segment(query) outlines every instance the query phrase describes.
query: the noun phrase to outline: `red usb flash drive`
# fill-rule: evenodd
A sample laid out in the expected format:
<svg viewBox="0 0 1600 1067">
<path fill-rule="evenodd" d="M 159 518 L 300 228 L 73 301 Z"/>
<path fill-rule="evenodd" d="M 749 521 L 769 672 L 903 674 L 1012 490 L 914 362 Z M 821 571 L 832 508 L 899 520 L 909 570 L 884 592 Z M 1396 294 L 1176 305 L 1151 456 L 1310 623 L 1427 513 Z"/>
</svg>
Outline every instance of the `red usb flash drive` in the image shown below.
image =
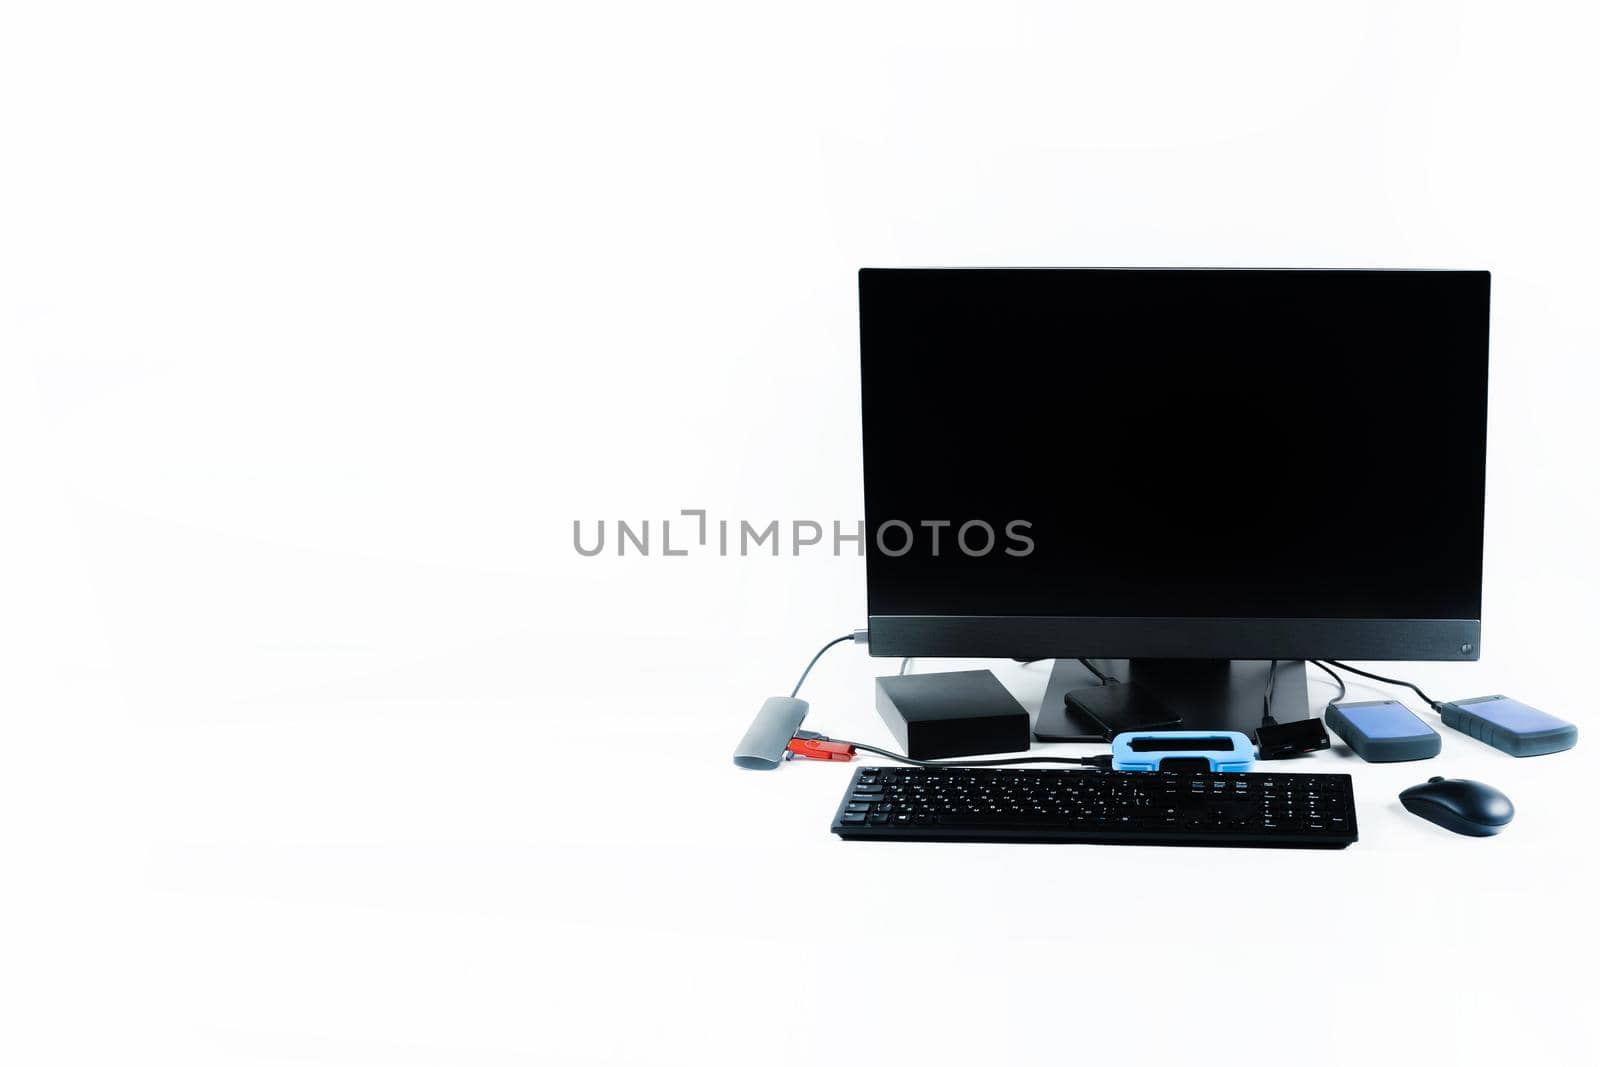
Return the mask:
<svg viewBox="0 0 1600 1067">
<path fill-rule="evenodd" d="M 814 739 L 804 739 L 797 737 L 788 741 L 787 750 L 795 756 L 811 759 L 834 761 L 850 761 L 855 753 L 853 746 L 844 743 Z"/>
</svg>

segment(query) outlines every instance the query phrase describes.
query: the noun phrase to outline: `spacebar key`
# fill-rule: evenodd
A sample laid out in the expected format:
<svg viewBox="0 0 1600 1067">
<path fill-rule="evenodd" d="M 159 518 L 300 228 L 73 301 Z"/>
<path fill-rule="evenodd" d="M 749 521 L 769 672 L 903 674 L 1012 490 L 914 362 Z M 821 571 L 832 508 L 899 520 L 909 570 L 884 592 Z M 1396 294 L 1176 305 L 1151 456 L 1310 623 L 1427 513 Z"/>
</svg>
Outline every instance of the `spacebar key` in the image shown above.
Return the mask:
<svg viewBox="0 0 1600 1067">
<path fill-rule="evenodd" d="M 1075 824 L 1071 819 L 1058 816 L 1006 813 L 986 815 L 978 814 L 942 814 L 936 817 L 935 825 L 945 828 L 1000 829 L 1071 829 Z M 1076 823 L 1080 828 L 1086 824 Z"/>
</svg>

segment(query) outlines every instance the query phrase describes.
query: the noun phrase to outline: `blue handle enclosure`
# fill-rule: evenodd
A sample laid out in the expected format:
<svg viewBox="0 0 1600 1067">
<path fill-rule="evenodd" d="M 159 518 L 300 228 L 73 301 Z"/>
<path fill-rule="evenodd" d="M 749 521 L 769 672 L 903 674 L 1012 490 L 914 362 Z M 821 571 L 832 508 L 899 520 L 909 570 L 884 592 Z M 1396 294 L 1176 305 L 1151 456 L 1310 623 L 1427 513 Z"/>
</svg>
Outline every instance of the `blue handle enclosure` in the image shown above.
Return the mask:
<svg viewBox="0 0 1600 1067">
<path fill-rule="evenodd" d="M 1438 707 L 1445 724 L 1512 755 L 1520 757 L 1551 753 L 1575 747 L 1577 738 L 1577 726 L 1502 695 L 1495 695 L 1443 703 Z"/>
<path fill-rule="evenodd" d="M 1114 770 L 1133 771 L 1158 771 L 1167 760 L 1205 760 L 1212 772 L 1242 772 L 1248 770 L 1254 760 L 1254 750 L 1250 741 L 1243 733 L 1228 731 L 1139 731 L 1118 734 L 1112 741 L 1112 765 Z"/>
</svg>

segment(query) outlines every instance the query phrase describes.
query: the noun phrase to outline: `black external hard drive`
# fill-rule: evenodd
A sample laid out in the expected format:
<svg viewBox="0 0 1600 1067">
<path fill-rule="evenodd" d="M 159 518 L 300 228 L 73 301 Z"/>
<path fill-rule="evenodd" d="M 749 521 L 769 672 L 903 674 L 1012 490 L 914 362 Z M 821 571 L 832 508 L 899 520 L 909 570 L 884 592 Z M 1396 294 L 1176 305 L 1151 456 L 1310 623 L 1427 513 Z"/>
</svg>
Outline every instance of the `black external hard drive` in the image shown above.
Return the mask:
<svg viewBox="0 0 1600 1067">
<path fill-rule="evenodd" d="M 966 671 L 879 677 L 877 681 L 877 709 L 907 756 L 914 759 L 941 759 L 950 757 L 1028 751 L 1031 739 L 1028 713 L 989 670 Z"/>
<path fill-rule="evenodd" d="M 1104 685 L 1071 691 L 1064 696 L 1066 704 L 1088 721 L 1094 723 L 1108 741 L 1123 732 L 1166 729 L 1181 725 L 1181 719 L 1145 688 L 1133 683 L 1110 682 Z"/>
</svg>

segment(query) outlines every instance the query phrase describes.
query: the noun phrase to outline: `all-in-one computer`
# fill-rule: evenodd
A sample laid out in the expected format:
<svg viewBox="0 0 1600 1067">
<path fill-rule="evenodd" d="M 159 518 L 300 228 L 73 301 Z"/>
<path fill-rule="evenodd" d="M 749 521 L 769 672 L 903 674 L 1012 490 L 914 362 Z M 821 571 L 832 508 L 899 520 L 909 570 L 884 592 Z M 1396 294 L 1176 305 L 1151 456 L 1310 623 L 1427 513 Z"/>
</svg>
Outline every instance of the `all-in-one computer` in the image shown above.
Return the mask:
<svg viewBox="0 0 1600 1067">
<path fill-rule="evenodd" d="M 1187 728 L 1255 730 L 1270 664 L 1278 660 L 1273 715 L 1279 722 L 1307 717 L 1303 659 L 1474 660 L 1479 654 L 1490 282 L 1485 271 L 1182 269 L 867 269 L 859 273 L 869 645 L 873 656 L 1055 658 L 1056 664 L 1034 732 L 1042 741 L 1097 733 L 1065 695 L 1100 683 L 1095 671 L 1148 692 Z"/>
</svg>

